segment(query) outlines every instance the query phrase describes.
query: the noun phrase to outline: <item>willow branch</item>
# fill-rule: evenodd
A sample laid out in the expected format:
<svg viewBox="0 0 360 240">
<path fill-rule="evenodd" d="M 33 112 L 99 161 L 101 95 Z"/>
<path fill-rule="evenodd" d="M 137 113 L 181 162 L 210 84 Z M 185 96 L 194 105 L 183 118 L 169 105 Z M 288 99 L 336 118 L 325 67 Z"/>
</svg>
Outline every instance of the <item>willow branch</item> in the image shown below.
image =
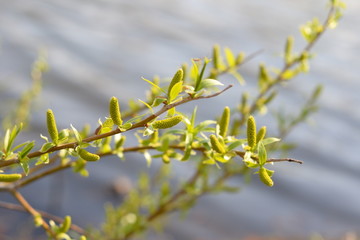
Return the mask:
<svg viewBox="0 0 360 240">
<path fill-rule="evenodd" d="M 0 202 L 0 207 L 5 208 L 11 210 L 19 211 L 23 212 L 27 212 L 27 210 L 21 205 L 7 202 L 1 201 Z M 41 210 L 35 210 L 39 213 L 45 218 L 52 220 L 60 224 L 63 222 L 63 218 L 60 217 Z M 70 229 L 77 232 L 82 235 L 85 234 L 85 230 L 79 226 L 75 224 L 71 224 Z"/>
<path fill-rule="evenodd" d="M 23 207 L 23 208 L 35 218 L 41 217 L 41 225 L 48 234 L 54 239 L 56 239 L 56 235 L 51 229 L 49 225 L 42 219 L 42 215 L 30 205 L 22 195 L 17 190 L 13 189 L 10 191 L 12 194 Z"/>
<path fill-rule="evenodd" d="M 249 114 L 253 113 L 257 110 L 257 106 L 260 99 L 264 97 L 273 87 L 284 81 L 284 76 L 285 72 L 289 70 L 301 61 L 298 59 L 294 59 L 294 60 L 290 62 L 285 64 L 283 68 L 274 80 L 273 82 L 269 83 L 263 91 L 261 91 L 255 99 L 250 107 Z M 334 5 L 331 5 L 331 7 L 329 11 L 326 19 L 323 25 L 323 30 L 317 33 L 313 40 L 308 43 L 302 50 L 300 55 L 307 52 L 311 51 L 315 44 L 318 40 L 324 33 L 329 27 L 331 19 L 334 13 L 335 9 Z M 246 120 L 246 116 L 244 115 L 243 114 L 240 120 L 240 125 L 244 124 Z"/>
<path fill-rule="evenodd" d="M 137 128 L 144 127 L 151 121 L 165 112 L 173 108 L 186 103 L 197 100 L 212 98 L 217 96 L 221 94 L 226 91 L 234 85 L 229 85 L 224 89 L 211 95 L 195 97 L 189 96 L 177 102 L 171 104 L 165 105 L 157 112 L 151 115 L 139 122 L 134 124 L 133 126 L 125 131 L 122 131 L 118 128 L 112 131 L 102 134 L 97 135 L 93 135 L 84 139 L 83 138 L 83 142 L 90 142 L 101 139 L 118 134 L 119 133 L 129 131 Z M 33 152 L 28 154 L 27 157 L 31 159 L 32 158 L 38 157 L 46 153 L 50 153 L 64 149 L 74 148 L 79 144 L 76 142 L 72 142 L 53 147 L 48 150 L 44 152 L 38 151 Z M 15 158 L 4 161 L 0 161 L 0 168 L 11 165 L 19 163 L 19 159 Z"/>
</svg>

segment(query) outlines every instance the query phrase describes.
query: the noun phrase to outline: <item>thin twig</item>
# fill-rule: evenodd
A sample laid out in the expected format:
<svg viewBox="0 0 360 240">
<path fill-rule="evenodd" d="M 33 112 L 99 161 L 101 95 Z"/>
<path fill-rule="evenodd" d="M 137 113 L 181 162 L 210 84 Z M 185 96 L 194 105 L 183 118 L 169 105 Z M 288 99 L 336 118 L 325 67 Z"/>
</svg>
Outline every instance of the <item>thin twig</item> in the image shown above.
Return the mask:
<svg viewBox="0 0 360 240">
<path fill-rule="evenodd" d="M 28 211 L 22 206 L 18 204 L 11 203 L 2 201 L 0 201 L 0 207 L 5 208 L 11 210 L 26 212 Z M 60 224 L 63 222 L 63 218 L 60 217 L 41 210 L 35 210 L 39 213 L 45 218 L 52 220 Z M 70 229 L 77 232 L 82 235 L 85 234 L 85 230 L 79 226 L 75 224 L 71 224 Z"/>
<path fill-rule="evenodd" d="M 35 218 L 41 217 L 41 225 L 48 234 L 54 239 L 56 239 L 56 235 L 51 229 L 49 225 L 42 219 L 42 215 L 29 204 L 26 200 L 21 194 L 20 192 L 14 189 L 9 190 L 12 194 L 23 207 L 28 212 Z"/>
</svg>

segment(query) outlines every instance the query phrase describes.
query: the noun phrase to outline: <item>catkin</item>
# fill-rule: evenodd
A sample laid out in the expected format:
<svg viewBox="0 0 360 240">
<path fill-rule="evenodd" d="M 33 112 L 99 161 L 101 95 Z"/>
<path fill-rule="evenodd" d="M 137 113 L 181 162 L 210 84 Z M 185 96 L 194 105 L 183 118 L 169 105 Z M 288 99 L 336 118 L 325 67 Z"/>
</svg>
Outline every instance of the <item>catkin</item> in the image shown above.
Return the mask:
<svg viewBox="0 0 360 240">
<path fill-rule="evenodd" d="M 247 136 L 248 146 L 252 148 L 255 147 L 256 143 L 256 124 L 255 120 L 253 116 L 249 116 L 247 123 Z"/>
<path fill-rule="evenodd" d="M 96 154 L 91 153 L 84 149 L 80 148 L 78 151 L 79 156 L 83 159 L 87 161 L 98 161 L 100 158 L 100 156 Z"/>
<path fill-rule="evenodd" d="M 264 127 L 261 127 L 257 134 L 256 140 L 256 144 L 257 143 L 264 139 L 264 138 L 266 134 L 266 126 L 262 126 Z"/>
<path fill-rule="evenodd" d="M 176 125 L 181 122 L 182 118 L 181 114 L 176 116 L 172 117 L 166 119 L 155 121 L 152 125 L 153 128 L 158 129 L 164 129 L 172 127 Z"/>
<path fill-rule="evenodd" d="M 109 110 L 110 116 L 114 123 L 114 124 L 119 126 L 122 125 L 122 122 L 120 108 L 118 101 L 119 100 L 115 97 L 112 97 L 109 104 Z"/>
<path fill-rule="evenodd" d="M 213 52 L 212 56 L 213 64 L 214 68 L 218 70 L 220 67 L 220 49 L 219 45 L 215 45 L 213 48 Z"/>
<path fill-rule="evenodd" d="M 0 174 L 0 182 L 13 182 L 18 180 L 22 178 L 22 175 L 20 174 Z"/>
<path fill-rule="evenodd" d="M 64 233 L 68 232 L 69 228 L 70 230 L 71 224 L 71 217 L 69 216 L 65 216 L 64 220 L 59 230 L 60 232 Z"/>
<path fill-rule="evenodd" d="M 266 185 L 270 187 L 272 187 L 274 185 L 273 181 L 269 175 L 267 171 L 264 167 L 261 167 L 259 170 L 259 176 L 261 181 Z"/>
<path fill-rule="evenodd" d="M 175 84 L 183 80 L 183 78 L 184 74 L 183 69 L 179 69 L 175 74 L 172 79 L 168 88 L 168 95 L 170 95 L 171 90 Z"/>
<path fill-rule="evenodd" d="M 50 136 L 51 140 L 52 138 L 53 143 L 58 144 L 58 131 L 56 123 L 55 117 L 52 110 L 48 108 L 46 116 L 47 120 L 47 124 L 48 132 Z"/>
<path fill-rule="evenodd" d="M 226 137 L 228 129 L 230 118 L 230 109 L 229 107 L 225 107 L 222 115 L 220 120 L 218 124 L 219 124 L 220 128 L 220 133 L 219 133 L 222 137 Z"/>
<path fill-rule="evenodd" d="M 224 154 L 226 152 L 224 148 L 219 141 L 216 136 L 212 134 L 211 136 L 210 134 L 210 139 L 211 145 L 213 150 L 219 153 Z"/>
</svg>

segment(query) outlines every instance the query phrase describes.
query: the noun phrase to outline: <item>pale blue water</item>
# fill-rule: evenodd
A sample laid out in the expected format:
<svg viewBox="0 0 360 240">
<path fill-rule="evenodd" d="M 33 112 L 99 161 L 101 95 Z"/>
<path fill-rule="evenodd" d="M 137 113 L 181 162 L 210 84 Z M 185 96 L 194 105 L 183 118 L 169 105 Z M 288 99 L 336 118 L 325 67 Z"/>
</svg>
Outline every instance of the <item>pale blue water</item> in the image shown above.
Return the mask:
<svg viewBox="0 0 360 240">
<path fill-rule="evenodd" d="M 114 95 L 124 102 L 131 98 L 144 98 L 145 82 L 141 81 L 141 76 L 150 78 L 156 74 L 163 77 L 171 76 L 183 62 L 189 62 L 192 57 L 208 56 L 214 43 L 230 47 L 237 51 L 243 50 L 249 54 L 262 48 L 265 52 L 243 68 L 243 74 L 249 80 L 246 89 L 253 90 L 258 61 L 279 66 L 279 56 L 286 36 L 292 34 L 297 38 L 296 47 L 300 48 L 304 44 L 297 31 L 298 25 L 316 16 L 325 17 L 324 1 L 287 1 L 283 0 L 267 1 L 204 0 L 196 1 L 80 1 L 56 1 L 15 0 L 0 2 L 0 90 L 1 112 L 9 110 L 11 101 L 30 85 L 28 74 L 32 63 L 40 49 L 47 49 L 51 70 L 45 77 L 44 89 L 32 119 L 33 131 L 23 138 L 38 138 L 38 132 L 46 133 L 44 111 L 51 107 L 58 117 L 59 127 L 68 127 L 70 123 L 79 126 L 88 123 L 95 125 L 98 118 L 107 115 L 107 100 Z M 348 9 L 337 30 L 326 33 L 314 50 L 318 55 L 312 63 L 311 73 L 303 76 L 288 86 L 274 105 L 292 111 L 302 104 L 304 96 L 318 83 L 322 83 L 327 87 L 320 101 L 321 110 L 311 118 L 313 126 L 301 124 L 288 139 L 300 145 L 290 156 L 306 161 L 302 166 L 285 163 L 274 165 L 276 186 L 270 189 L 263 186 L 256 179 L 239 193 L 205 197 L 191 212 L 187 221 L 180 223 L 175 217 L 165 234 L 167 239 L 237 239 L 254 233 L 268 235 L 307 235 L 318 232 L 327 236 L 337 236 L 351 230 L 359 231 L 360 215 L 360 163 L 358 153 L 360 130 L 360 112 L 357 107 L 360 102 L 359 63 L 360 36 L 358 32 L 360 1 L 348 1 Z M 124 175 L 136 180 L 135 172 L 146 167 L 142 155 L 131 154 L 124 163 L 112 158 L 90 166 L 91 177 L 87 180 L 74 175 L 70 172 L 40 181 L 22 191 L 38 209 L 44 209 L 51 197 L 47 191 L 39 191 L 43 187 L 49 192 L 60 178 L 64 195 L 57 201 L 65 203 L 50 209 L 61 216 L 74 212 L 74 221 L 83 226 L 100 223 L 103 217 L 103 203 L 107 201 L 120 202 L 109 191 L 113 178 Z M 212 118 L 215 110 L 220 113 L 223 105 L 232 105 L 238 98 L 241 87 L 237 87 L 210 102 L 212 109 L 198 105 L 203 118 Z M 6 228 L 5 220 L 12 212 L 1 210 L 0 224 Z M 270 118 L 259 118 L 260 122 L 270 126 L 275 126 Z M 7 195 L 0 192 L 0 199 L 12 199 Z M 233 185 L 241 184 L 239 180 L 233 179 Z"/>
</svg>

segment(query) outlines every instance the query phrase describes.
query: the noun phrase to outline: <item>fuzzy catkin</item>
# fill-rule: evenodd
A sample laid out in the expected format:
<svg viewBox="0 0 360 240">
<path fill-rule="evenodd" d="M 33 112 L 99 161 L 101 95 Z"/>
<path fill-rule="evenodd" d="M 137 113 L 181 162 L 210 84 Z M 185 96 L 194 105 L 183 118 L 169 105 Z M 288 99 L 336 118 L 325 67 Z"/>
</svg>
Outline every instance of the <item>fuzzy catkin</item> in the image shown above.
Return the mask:
<svg viewBox="0 0 360 240">
<path fill-rule="evenodd" d="M 266 185 L 270 187 L 272 187 L 274 185 L 273 181 L 264 167 L 261 167 L 259 170 L 259 176 L 261 181 Z"/>
<path fill-rule="evenodd" d="M 48 108 L 46 116 L 47 122 L 47 126 L 48 132 L 53 143 L 58 144 L 58 131 L 56 123 L 55 117 L 52 110 Z"/>
<path fill-rule="evenodd" d="M 18 180 L 22 178 L 22 175 L 20 174 L 0 174 L 0 182 L 13 182 Z"/>
<path fill-rule="evenodd" d="M 220 128 L 220 132 L 219 135 L 223 136 L 221 137 L 226 137 L 228 129 L 230 118 L 230 109 L 229 107 L 225 107 L 222 115 L 220 120 L 218 124 L 219 124 Z"/>
<path fill-rule="evenodd" d="M 212 134 L 211 136 L 210 134 L 210 142 L 213 150 L 219 153 L 224 154 L 226 152 L 224 148 L 219 141 L 216 136 Z"/>
<path fill-rule="evenodd" d="M 171 117 L 166 119 L 155 121 L 152 125 L 153 128 L 158 129 L 164 129 L 172 127 L 176 125 L 181 122 L 182 118 L 182 116 L 178 115 L 177 116 Z"/>
<path fill-rule="evenodd" d="M 122 122 L 120 108 L 118 101 L 119 100 L 115 97 L 112 97 L 109 104 L 109 110 L 110 116 L 114 123 L 114 124 L 119 126 L 122 125 Z"/>
<path fill-rule="evenodd" d="M 252 148 L 255 147 L 256 143 L 256 134 L 257 136 L 256 128 L 256 124 L 255 120 L 253 116 L 249 116 L 247 123 L 247 136 L 248 146 Z"/>
<path fill-rule="evenodd" d="M 98 161 L 100 158 L 100 156 L 96 154 L 91 153 L 84 149 L 80 148 L 78 151 L 79 156 L 83 159 L 87 161 Z"/>
<path fill-rule="evenodd" d="M 184 74 L 183 69 L 179 69 L 175 74 L 172 79 L 168 88 L 168 95 L 170 95 L 171 90 L 175 84 L 183 80 L 183 78 Z"/>
</svg>

